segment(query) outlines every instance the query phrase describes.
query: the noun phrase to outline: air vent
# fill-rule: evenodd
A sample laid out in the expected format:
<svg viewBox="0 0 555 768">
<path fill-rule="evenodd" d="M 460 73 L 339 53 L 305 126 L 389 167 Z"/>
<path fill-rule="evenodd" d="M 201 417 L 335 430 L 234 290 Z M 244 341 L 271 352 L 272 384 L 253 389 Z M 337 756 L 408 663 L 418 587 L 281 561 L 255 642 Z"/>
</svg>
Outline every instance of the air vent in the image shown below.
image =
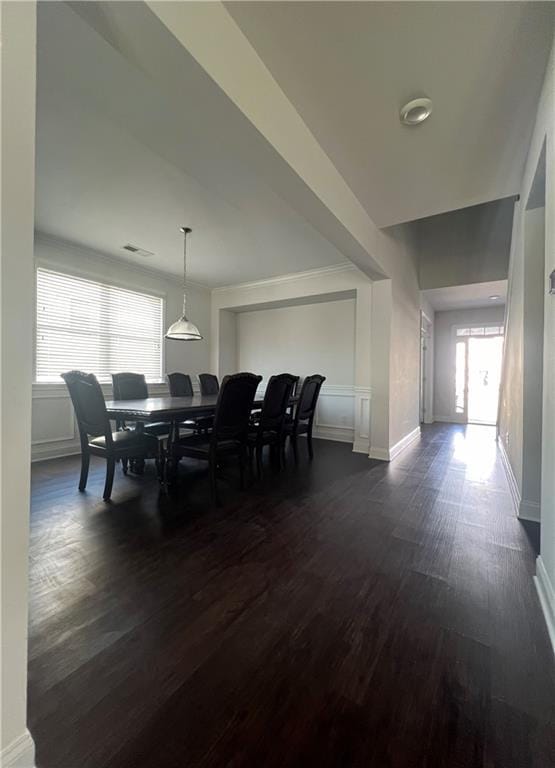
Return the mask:
<svg viewBox="0 0 555 768">
<path fill-rule="evenodd" d="M 154 253 L 136 246 L 129 243 L 125 245 L 124 244 L 123 249 L 129 252 L 145 258 L 154 256 Z"/>
</svg>

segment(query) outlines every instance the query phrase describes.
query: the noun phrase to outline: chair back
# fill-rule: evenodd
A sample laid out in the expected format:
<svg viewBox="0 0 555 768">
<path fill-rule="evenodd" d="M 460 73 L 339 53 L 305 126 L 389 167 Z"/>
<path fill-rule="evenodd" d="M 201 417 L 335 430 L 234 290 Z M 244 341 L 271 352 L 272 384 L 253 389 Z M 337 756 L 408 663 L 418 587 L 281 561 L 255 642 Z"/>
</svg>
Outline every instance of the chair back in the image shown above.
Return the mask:
<svg viewBox="0 0 555 768">
<path fill-rule="evenodd" d="M 194 393 L 190 376 L 180 372 L 175 372 L 167 375 L 167 378 L 169 386 L 170 395 L 176 397 L 192 397 Z"/>
<path fill-rule="evenodd" d="M 149 395 L 145 376 L 142 374 L 126 372 L 112 374 L 113 394 L 115 400 L 123 400 L 146 399 Z"/>
<path fill-rule="evenodd" d="M 111 430 L 103 393 L 94 374 L 89 374 L 75 370 L 61 374 L 67 386 L 74 408 L 80 433 L 82 439 L 88 435 L 93 437 L 106 436 L 107 442 L 111 442 Z"/>
<path fill-rule="evenodd" d="M 219 393 L 215 412 L 212 439 L 216 443 L 220 440 L 232 439 L 241 441 L 246 439 L 249 423 L 250 414 L 257 389 L 262 377 L 251 373 L 239 373 L 224 377 Z"/>
<path fill-rule="evenodd" d="M 298 378 L 290 374 L 284 373 L 270 377 L 266 389 L 260 416 L 259 427 L 259 431 L 281 431 L 292 394 Z"/>
<path fill-rule="evenodd" d="M 295 415 L 295 423 L 313 420 L 316 407 L 321 387 L 326 377 L 316 374 L 305 378 L 303 382 Z"/>
<path fill-rule="evenodd" d="M 207 373 L 203 373 L 198 376 L 200 386 L 200 390 L 202 395 L 218 395 L 220 388 L 217 376 Z"/>
</svg>

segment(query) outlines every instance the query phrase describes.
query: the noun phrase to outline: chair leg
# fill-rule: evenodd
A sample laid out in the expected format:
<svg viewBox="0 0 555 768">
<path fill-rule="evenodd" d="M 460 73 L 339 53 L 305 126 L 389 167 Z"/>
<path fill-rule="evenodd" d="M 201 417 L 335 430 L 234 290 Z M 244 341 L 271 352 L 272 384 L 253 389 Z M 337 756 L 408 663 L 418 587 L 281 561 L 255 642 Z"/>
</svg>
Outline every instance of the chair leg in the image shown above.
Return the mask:
<svg viewBox="0 0 555 768">
<path fill-rule="evenodd" d="M 85 490 L 87 482 L 89 469 L 90 459 L 90 454 L 84 451 L 81 455 L 81 470 L 79 484 L 79 491 L 83 492 Z"/>
<path fill-rule="evenodd" d="M 280 468 L 285 468 L 286 466 L 286 438 L 283 438 L 281 442 L 280 449 L 281 464 Z"/>
<path fill-rule="evenodd" d="M 219 503 L 217 488 L 217 461 L 215 456 L 212 456 L 209 461 L 210 484 L 211 486 L 211 496 L 213 504 L 217 506 Z"/>
<path fill-rule="evenodd" d="M 107 461 L 106 479 L 105 484 L 103 495 L 103 499 L 107 502 L 110 498 L 113 484 L 115 468 L 115 458 L 108 458 Z"/>
<path fill-rule="evenodd" d="M 292 445 L 295 463 L 298 463 L 298 454 L 297 441 L 297 437 L 295 433 L 290 436 L 290 440 Z"/>
<path fill-rule="evenodd" d="M 262 475 L 262 470 L 263 446 L 259 445 L 256 449 L 256 463 L 257 477 L 260 479 Z"/>
<path fill-rule="evenodd" d="M 127 475 L 128 471 L 128 460 L 127 458 L 123 458 L 121 459 L 122 467 L 122 471 L 124 475 Z"/>
<path fill-rule="evenodd" d="M 312 460 L 314 455 L 313 451 L 312 434 L 312 429 L 310 428 L 307 433 L 307 445 L 309 457 Z"/>
<path fill-rule="evenodd" d="M 239 456 L 240 485 L 240 489 L 244 491 L 245 485 L 245 475 L 246 453 L 246 449 L 241 449 Z"/>
</svg>

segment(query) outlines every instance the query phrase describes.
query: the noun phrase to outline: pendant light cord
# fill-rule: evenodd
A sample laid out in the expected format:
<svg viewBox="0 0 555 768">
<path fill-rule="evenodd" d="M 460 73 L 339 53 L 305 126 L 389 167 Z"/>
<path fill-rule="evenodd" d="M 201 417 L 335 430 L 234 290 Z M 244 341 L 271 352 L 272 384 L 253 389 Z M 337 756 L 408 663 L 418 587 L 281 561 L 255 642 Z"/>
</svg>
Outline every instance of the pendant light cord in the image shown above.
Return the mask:
<svg viewBox="0 0 555 768">
<path fill-rule="evenodd" d="M 186 277 L 187 261 L 187 234 L 191 233 L 191 229 L 187 227 L 182 227 L 181 230 L 184 236 L 183 257 L 183 317 L 186 317 L 186 295 L 187 281 Z"/>
</svg>

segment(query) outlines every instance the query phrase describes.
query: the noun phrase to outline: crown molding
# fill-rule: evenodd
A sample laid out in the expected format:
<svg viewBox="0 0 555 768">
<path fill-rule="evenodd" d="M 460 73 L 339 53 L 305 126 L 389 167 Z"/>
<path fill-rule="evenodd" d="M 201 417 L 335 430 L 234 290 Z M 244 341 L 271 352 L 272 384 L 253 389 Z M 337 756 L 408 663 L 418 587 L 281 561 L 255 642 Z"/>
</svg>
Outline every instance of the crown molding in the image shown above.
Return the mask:
<svg viewBox="0 0 555 768">
<path fill-rule="evenodd" d="M 260 287 L 281 284 L 300 280 L 309 279 L 320 276 L 340 273 L 357 272 L 364 275 L 353 263 L 347 262 L 304 271 L 289 273 L 260 280 L 220 286 L 212 289 L 212 295 L 234 290 L 253 289 Z"/>
<path fill-rule="evenodd" d="M 76 242 L 63 239 L 40 230 L 35 230 L 35 242 L 39 242 L 69 253 L 78 253 L 85 257 L 92 257 L 103 261 L 112 264 L 116 261 L 119 265 L 130 269 L 167 282 L 177 278 L 182 281 L 182 274 L 156 269 L 129 261 L 109 254 L 81 244 Z M 211 288 L 204 284 L 188 279 L 186 284 L 210 292 Z"/>
</svg>

